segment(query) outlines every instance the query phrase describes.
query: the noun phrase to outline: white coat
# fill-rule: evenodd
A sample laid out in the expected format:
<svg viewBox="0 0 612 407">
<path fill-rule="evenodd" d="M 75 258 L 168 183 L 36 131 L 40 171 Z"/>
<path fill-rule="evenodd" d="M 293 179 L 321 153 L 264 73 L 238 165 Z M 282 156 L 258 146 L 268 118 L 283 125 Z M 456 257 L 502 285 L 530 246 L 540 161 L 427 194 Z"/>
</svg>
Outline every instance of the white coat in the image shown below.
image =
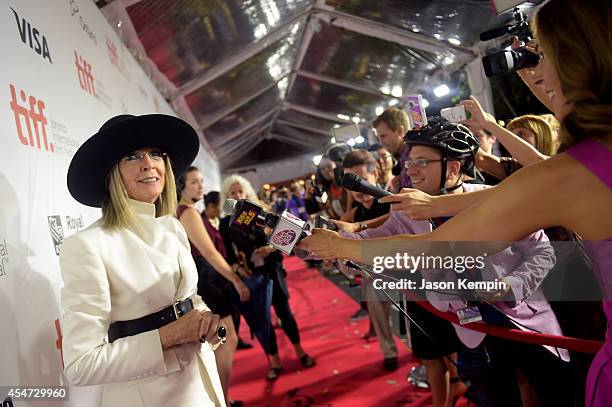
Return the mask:
<svg viewBox="0 0 612 407">
<path fill-rule="evenodd" d="M 195 308 L 209 309 L 196 293 L 198 274 L 190 252 L 188 240 L 182 225 L 172 216 L 155 217 L 155 205 L 129 200 L 130 205 L 134 210 L 142 228 L 137 232 L 127 229 L 111 231 L 101 227 L 100 220 L 86 229 L 66 239 L 61 248 L 60 263 L 64 286 L 61 292 L 61 301 L 64 312 L 63 329 L 63 354 L 66 376 L 73 386 L 103 385 L 102 406 L 128 406 L 132 407 L 171 406 L 225 406 L 224 399 L 213 352 L 209 344 L 189 343 L 162 350 L 158 329 L 109 342 L 106 337 L 111 322 L 138 318 L 160 310 L 179 300 L 192 298 Z"/>
</svg>

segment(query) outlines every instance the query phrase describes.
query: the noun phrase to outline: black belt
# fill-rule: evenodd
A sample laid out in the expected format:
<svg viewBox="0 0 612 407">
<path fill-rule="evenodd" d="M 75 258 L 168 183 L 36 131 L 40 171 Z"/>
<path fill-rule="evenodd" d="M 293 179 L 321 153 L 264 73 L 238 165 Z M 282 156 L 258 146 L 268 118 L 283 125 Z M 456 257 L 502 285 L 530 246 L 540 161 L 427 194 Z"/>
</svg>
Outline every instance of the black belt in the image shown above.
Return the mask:
<svg viewBox="0 0 612 407">
<path fill-rule="evenodd" d="M 111 324 L 108 331 L 108 338 L 110 343 L 120 338 L 136 335 L 145 332 L 161 328 L 167 324 L 176 320 L 184 315 L 193 309 L 193 303 L 190 297 L 189 299 L 177 302 L 157 312 L 136 319 L 124 321 L 117 321 Z"/>
</svg>

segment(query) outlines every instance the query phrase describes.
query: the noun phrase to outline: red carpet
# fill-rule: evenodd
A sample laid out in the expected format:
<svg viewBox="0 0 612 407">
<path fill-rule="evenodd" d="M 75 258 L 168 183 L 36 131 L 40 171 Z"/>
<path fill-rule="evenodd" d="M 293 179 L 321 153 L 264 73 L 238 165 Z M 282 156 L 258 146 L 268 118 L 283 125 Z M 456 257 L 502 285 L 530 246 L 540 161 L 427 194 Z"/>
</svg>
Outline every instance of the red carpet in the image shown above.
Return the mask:
<svg viewBox="0 0 612 407">
<path fill-rule="evenodd" d="M 248 326 L 242 322 L 240 336 L 255 345 L 253 349 L 238 351 L 235 356 L 232 382 L 230 393 L 233 399 L 242 400 L 249 406 L 375 406 L 379 407 L 394 406 L 422 407 L 431 405 L 431 396 L 427 390 L 417 389 L 406 382 L 405 378 L 411 367 L 417 364 L 406 346 L 398 340 L 400 369 L 387 373 L 382 366 L 382 355 L 377 341 L 367 342 L 360 338 L 368 329 L 368 318 L 355 323 L 349 321 L 350 316 L 357 310 L 358 304 L 314 269 L 308 269 L 304 262 L 294 257 L 289 257 L 285 261 L 291 295 L 290 304 L 298 322 L 303 348 L 318 362 L 315 367 L 304 370 L 295 355 L 291 343 L 282 330 L 275 329 L 284 370 L 276 381 L 271 383 L 264 380 L 269 367 L 263 351 L 255 339 L 250 340 Z M 466 406 L 465 401 L 456 406 Z"/>
</svg>

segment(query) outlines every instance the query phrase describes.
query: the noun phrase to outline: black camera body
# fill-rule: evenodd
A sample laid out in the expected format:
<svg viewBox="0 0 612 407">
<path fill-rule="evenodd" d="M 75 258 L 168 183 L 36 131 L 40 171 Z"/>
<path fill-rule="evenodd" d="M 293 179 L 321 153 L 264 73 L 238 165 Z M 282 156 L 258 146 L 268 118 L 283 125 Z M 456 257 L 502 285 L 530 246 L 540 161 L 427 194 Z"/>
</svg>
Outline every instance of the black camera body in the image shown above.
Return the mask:
<svg viewBox="0 0 612 407">
<path fill-rule="evenodd" d="M 522 47 L 516 49 L 499 51 L 485 56 L 482 60 L 484 70 L 487 77 L 490 77 L 517 71 L 524 68 L 537 66 L 540 57 Z M 480 40 L 485 41 L 505 35 L 514 36 L 518 37 L 523 42 L 527 43 L 532 40 L 532 35 L 526 15 L 517 8 L 514 8 L 514 14 L 515 24 L 487 31 L 480 34 Z"/>
</svg>

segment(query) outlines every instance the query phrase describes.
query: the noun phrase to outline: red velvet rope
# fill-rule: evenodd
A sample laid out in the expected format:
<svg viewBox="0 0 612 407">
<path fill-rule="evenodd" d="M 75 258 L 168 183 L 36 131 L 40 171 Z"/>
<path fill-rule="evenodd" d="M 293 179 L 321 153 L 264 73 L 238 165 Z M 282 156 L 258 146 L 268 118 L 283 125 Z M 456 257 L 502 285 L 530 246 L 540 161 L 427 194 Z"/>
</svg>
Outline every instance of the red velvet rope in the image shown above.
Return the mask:
<svg viewBox="0 0 612 407">
<path fill-rule="evenodd" d="M 513 329 L 490 325 L 484 322 L 480 321 L 466 324 L 461 326 L 477 331 L 498 337 L 516 341 L 541 345 L 546 345 L 586 353 L 596 353 L 604 343 L 599 341 L 539 333 L 531 331 L 523 331 L 517 328 Z M 442 312 L 436 309 L 426 301 L 414 301 L 420 306 L 435 315 L 450 322 L 458 324 L 458 318 L 456 314 L 451 312 Z"/>
</svg>

